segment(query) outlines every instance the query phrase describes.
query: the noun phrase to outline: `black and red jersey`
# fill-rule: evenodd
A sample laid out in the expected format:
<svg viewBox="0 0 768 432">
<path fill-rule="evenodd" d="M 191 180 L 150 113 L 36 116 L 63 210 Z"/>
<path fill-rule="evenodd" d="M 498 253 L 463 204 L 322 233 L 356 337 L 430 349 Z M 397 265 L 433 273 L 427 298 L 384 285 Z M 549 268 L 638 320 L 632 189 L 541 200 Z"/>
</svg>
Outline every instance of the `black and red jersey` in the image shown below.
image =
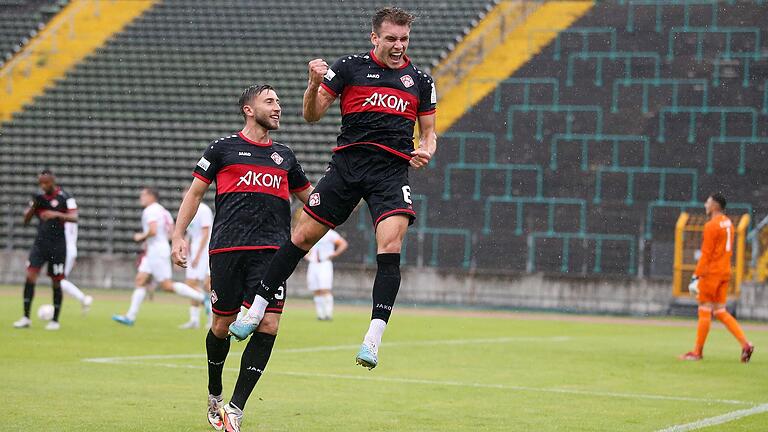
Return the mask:
<svg viewBox="0 0 768 432">
<path fill-rule="evenodd" d="M 74 198 L 68 193 L 58 186 L 53 193 L 49 194 L 42 192 L 33 195 L 30 205 L 34 208 L 34 214 L 39 217 L 41 212 L 48 210 L 66 213 L 71 211 L 75 211 L 77 207 Z M 48 242 L 65 241 L 64 221 L 55 217 L 54 219 L 40 220 L 37 233 L 36 242 Z"/>
<path fill-rule="evenodd" d="M 216 181 L 215 213 L 209 249 L 210 254 L 239 250 L 277 249 L 290 237 L 290 194 L 310 187 L 310 183 L 291 149 L 284 145 L 270 141 L 266 143 L 254 142 L 239 133 L 215 141 L 208 146 L 195 168 L 193 175 L 208 184 Z"/>
<path fill-rule="evenodd" d="M 332 95 L 339 97 L 342 117 L 341 133 L 338 137 L 336 151 L 349 146 L 363 144 L 372 145 L 409 160 L 414 149 L 413 136 L 415 123 L 418 116 L 433 114 L 436 109 L 437 98 L 433 78 L 415 67 L 406 56 L 404 64 L 401 68 L 391 69 L 374 56 L 373 50 L 369 52 L 340 58 L 330 67 L 321 86 Z"/>
</svg>

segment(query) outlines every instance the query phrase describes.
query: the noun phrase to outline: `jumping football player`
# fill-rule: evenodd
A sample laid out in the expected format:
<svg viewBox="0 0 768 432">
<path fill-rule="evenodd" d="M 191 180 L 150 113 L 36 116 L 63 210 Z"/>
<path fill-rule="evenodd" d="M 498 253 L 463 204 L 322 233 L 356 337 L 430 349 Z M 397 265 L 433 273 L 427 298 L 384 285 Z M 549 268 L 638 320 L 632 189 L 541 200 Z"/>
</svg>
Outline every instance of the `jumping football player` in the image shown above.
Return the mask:
<svg viewBox="0 0 768 432">
<path fill-rule="evenodd" d="M 408 227 L 415 219 L 408 176 L 408 166 L 418 169 L 428 164 L 436 149 L 435 118 L 437 98 L 433 79 L 414 65 L 406 55 L 413 15 L 399 8 L 388 7 L 378 10 L 372 18 L 371 51 L 342 57 L 330 67 L 320 58 L 309 62 L 309 78 L 303 101 L 303 115 L 306 121 L 315 122 L 322 118 L 334 101 L 339 97 L 342 116 L 341 133 L 325 176 L 318 182 L 290 239 L 279 250 L 264 276 L 259 290 L 247 315 L 230 326 L 230 333 L 241 340 L 253 331 L 261 320 L 272 297 L 309 249 L 329 230 L 345 222 L 361 199 L 367 202 L 375 229 L 377 245 L 377 272 L 372 291 L 372 312 L 370 325 L 355 359 L 357 363 L 372 370 L 378 364 L 378 350 L 400 286 L 400 250 Z M 413 133 L 417 122 L 419 127 L 420 147 L 414 150 Z"/>
</svg>

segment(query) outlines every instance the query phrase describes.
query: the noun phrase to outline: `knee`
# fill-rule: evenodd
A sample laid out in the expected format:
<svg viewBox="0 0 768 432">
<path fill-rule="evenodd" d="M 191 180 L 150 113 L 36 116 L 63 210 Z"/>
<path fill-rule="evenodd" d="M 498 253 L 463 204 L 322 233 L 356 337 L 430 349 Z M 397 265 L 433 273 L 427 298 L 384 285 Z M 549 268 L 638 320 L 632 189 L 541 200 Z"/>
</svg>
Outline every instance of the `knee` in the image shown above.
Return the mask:
<svg viewBox="0 0 768 432">
<path fill-rule="evenodd" d="M 402 240 L 398 239 L 387 239 L 382 241 L 378 248 L 378 253 L 400 253 L 402 246 Z"/>
<path fill-rule="evenodd" d="M 218 338 L 223 339 L 227 338 L 229 333 L 229 324 L 223 323 L 220 321 L 214 321 L 211 328 L 212 333 Z"/>
<path fill-rule="evenodd" d="M 278 331 L 279 325 L 279 320 L 272 320 L 264 319 L 259 325 L 256 332 L 264 333 L 276 336 Z"/>
</svg>

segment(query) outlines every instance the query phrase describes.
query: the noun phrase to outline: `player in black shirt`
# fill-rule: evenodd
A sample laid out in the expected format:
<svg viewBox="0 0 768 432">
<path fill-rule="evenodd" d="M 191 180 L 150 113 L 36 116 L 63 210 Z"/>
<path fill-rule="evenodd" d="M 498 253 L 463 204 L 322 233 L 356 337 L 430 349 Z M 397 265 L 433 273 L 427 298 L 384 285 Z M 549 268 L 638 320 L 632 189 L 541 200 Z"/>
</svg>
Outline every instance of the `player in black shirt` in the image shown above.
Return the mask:
<svg viewBox="0 0 768 432">
<path fill-rule="evenodd" d="M 42 192 L 34 195 L 24 215 L 24 224 L 28 224 L 35 215 L 39 218 L 39 223 L 36 237 L 29 256 L 24 291 L 24 316 L 13 324 L 15 328 L 25 328 L 31 326 L 30 313 L 31 305 L 34 295 L 34 289 L 40 269 L 47 261 L 48 275 L 52 278 L 54 317 L 46 326 L 46 330 L 56 330 L 60 329 L 59 318 L 62 300 L 61 280 L 65 278 L 66 243 L 64 227 L 64 222 L 77 222 L 78 217 L 76 204 L 73 197 L 57 186 L 55 178 L 52 172 L 44 169 L 38 176 L 38 182 Z"/>
<path fill-rule="evenodd" d="M 357 363 L 371 369 L 378 364 L 377 352 L 400 285 L 400 254 L 402 242 L 408 227 L 415 218 L 408 179 L 408 166 L 418 169 L 427 165 L 436 149 L 435 121 L 436 95 L 433 79 L 412 64 L 406 55 L 413 16 L 400 8 L 385 8 L 377 11 L 372 20 L 371 41 L 374 47 L 370 52 L 342 57 L 330 67 L 321 59 L 309 61 L 309 83 L 304 95 L 303 114 L 308 123 L 321 119 L 335 99 L 339 98 L 342 117 L 341 132 L 326 174 L 317 184 L 291 237 L 274 257 L 248 315 L 230 326 L 230 333 L 239 338 L 245 337 L 260 321 L 271 295 L 292 272 L 305 254 L 328 230 L 345 221 L 362 198 L 367 202 L 376 232 L 378 269 L 372 292 L 373 303 L 371 324 L 356 358 Z M 416 122 L 420 132 L 420 147 L 414 150 L 413 133 Z"/>
<path fill-rule="evenodd" d="M 185 232 L 210 184 L 216 181 L 215 214 L 210 243 L 211 295 L 213 324 L 206 338 L 209 374 L 209 422 L 216 428 L 226 427 L 226 431 L 238 431 L 246 401 L 265 368 L 275 340 L 286 294 L 284 281 L 271 299 L 263 319 L 243 351 L 239 375 L 231 401 L 222 407 L 222 370 L 229 348 L 228 327 L 235 319 L 242 306 L 250 307 L 263 272 L 277 250 L 290 236 L 290 193 L 306 204 L 311 186 L 291 149 L 270 139 L 269 131 L 279 128 L 281 109 L 277 95 L 272 86 L 262 85 L 247 87 L 240 99 L 240 108 L 245 120 L 245 126 L 238 134 L 219 139 L 209 145 L 195 168 L 193 181 L 180 207 L 172 240 L 172 259 L 178 266 L 187 267 L 187 250 Z"/>
</svg>

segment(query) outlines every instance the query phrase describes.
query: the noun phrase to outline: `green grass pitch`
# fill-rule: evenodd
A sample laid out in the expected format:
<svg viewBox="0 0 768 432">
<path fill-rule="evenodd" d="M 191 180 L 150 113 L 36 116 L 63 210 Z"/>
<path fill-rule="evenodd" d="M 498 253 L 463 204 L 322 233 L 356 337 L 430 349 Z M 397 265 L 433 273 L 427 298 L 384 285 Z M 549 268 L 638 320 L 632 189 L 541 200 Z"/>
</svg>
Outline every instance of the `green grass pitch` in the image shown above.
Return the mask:
<svg viewBox="0 0 768 432">
<path fill-rule="evenodd" d="M 750 365 L 738 363 L 739 346 L 719 323 L 713 326 L 702 363 L 679 362 L 675 357 L 692 346 L 695 331 L 692 320 L 668 321 L 435 309 L 416 309 L 400 304 L 394 313 L 380 351 L 380 366 L 372 371 L 354 365 L 354 356 L 368 322 L 368 307 L 339 306 L 334 322 L 317 322 L 309 301 L 289 300 L 277 344 L 266 372 L 245 409 L 243 431 L 640 431 L 681 430 L 766 431 L 768 422 L 768 325 L 747 325 L 747 335 L 758 346 Z M 21 313 L 21 287 L 0 287 L 0 384 L 5 400 L 0 414 L 3 430 L 50 431 L 211 431 L 205 419 L 206 394 L 205 330 L 183 331 L 175 327 L 187 319 L 186 303 L 174 296 L 158 294 L 154 302 L 145 302 L 136 325 L 128 329 L 110 321 L 111 314 L 127 309 L 129 292 L 94 291 L 95 304 L 88 316 L 81 316 L 78 304 L 66 297 L 59 332 L 47 332 L 36 318 L 31 329 L 13 330 L 11 324 Z M 225 399 L 231 397 L 243 344 L 233 342 L 224 377 Z M 50 301 L 50 288 L 39 283 L 34 308 Z M 706 426 L 721 416 L 741 418 L 714 426 Z"/>
</svg>

